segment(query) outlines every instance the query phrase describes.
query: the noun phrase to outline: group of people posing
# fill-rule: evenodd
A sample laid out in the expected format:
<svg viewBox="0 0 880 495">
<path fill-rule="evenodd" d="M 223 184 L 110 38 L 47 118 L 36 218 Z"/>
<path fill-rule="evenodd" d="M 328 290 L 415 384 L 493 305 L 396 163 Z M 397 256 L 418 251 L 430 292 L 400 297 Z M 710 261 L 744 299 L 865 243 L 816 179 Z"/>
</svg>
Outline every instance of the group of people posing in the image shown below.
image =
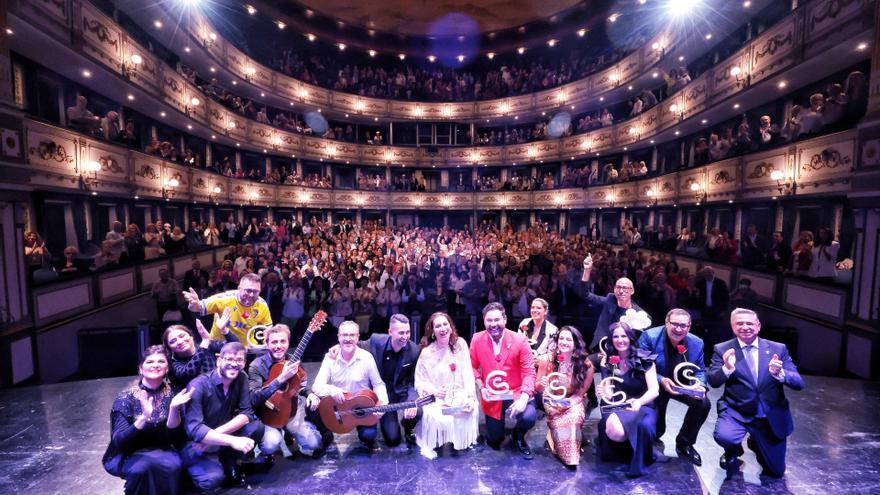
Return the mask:
<svg viewBox="0 0 880 495">
<path fill-rule="evenodd" d="M 350 398 L 369 389 L 379 405 L 400 405 L 375 412 L 375 421 L 361 421 L 356 432 L 368 453 L 377 449 L 380 430 L 387 448 L 404 443 L 431 459 L 453 450 L 501 448 L 510 426 L 513 447 L 525 460 L 534 458 L 527 437 L 542 410 L 548 423 L 546 446 L 567 468 L 576 469 L 580 462 L 584 424 L 590 413 L 590 389 L 594 389 L 601 403 L 596 450 L 599 459 L 626 463 L 628 476 L 643 476 L 651 463 L 668 460 L 655 445 L 665 431 L 665 410 L 670 399 L 684 403 L 688 409 L 675 443 L 678 456 L 700 466 L 703 460 L 693 446 L 710 410 L 707 388 L 723 386 L 713 438 L 725 449 L 719 465 L 728 471 L 738 468 L 746 434 L 765 476 L 782 477 L 785 471 L 786 439 L 794 429 L 783 387 L 799 390 L 805 386 L 784 344 L 757 338 L 762 325 L 754 311 L 737 308 L 729 314 L 734 338 L 715 346 L 709 367 L 704 366 L 703 341 L 690 333 L 691 314 L 679 308 L 667 312 L 664 325 L 639 331 L 640 316 L 621 306 L 633 292 L 632 282 L 624 277 L 617 280 L 614 293 L 601 298 L 610 309 L 602 312 L 591 346 L 574 326 L 555 327 L 548 319 L 548 301 L 538 298 L 531 301 L 530 314 L 511 331 L 504 305 L 491 301 L 480 312 L 485 330 L 475 333 L 468 344 L 458 333 L 452 317 L 439 311 L 426 318 L 420 342 L 411 341 L 411 321 L 402 313 L 390 316 L 387 331 L 361 342 L 359 325 L 349 319 L 338 324 L 338 345 L 328 350 L 312 383 L 301 379 L 297 406 L 279 429 L 260 421 L 272 406 L 269 398 L 286 387 L 299 372 L 299 364 L 290 351 L 291 330 L 284 324 L 273 325 L 266 302 L 260 297 L 260 277 L 250 273 L 241 278 L 237 289 L 202 299 L 194 290 L 183 293 L 191 312 L 215 317 L 210 333 L 197 321 L 200 343 L 186 326 L 173 325 L 164 332 L 161 346 L 147 347 L 140 362 L 140 379 L 118 395 L 111 412 L 112 438 L 103 462 L 108 472 L 126 479 L 126 493 L 179 493 L 187 484 L 202 492 L 245 483 L 242 471 L 256 464 L 271 467 L 284 446 L 318 458 L 333 444 L 333 425 L 345 409 Z M 592 259 L 584 260 L 584 279 L 590 278 Z M 479 435 L 480 409 L 485 417 L 485 431 Z M 245 462 L 258 449 L 258 459 Z"/>
</svg>

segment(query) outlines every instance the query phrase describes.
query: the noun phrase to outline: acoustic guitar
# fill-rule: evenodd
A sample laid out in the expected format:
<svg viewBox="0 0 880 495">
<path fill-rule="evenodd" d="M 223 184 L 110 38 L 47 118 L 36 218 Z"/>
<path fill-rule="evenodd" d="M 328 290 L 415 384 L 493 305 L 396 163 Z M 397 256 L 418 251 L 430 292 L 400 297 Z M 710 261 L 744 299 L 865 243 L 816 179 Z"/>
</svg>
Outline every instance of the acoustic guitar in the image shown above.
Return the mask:
<svg viewBox="0 0 880 495">
<path fill-rule="evenodd" d="M 277 390 L 266 402 L 260 416 L 263 423 L 274 428 L 282 428 L 288 423 L 292 415 L 296 413 L 298 402 L 298 393 L 307 375 L 304 369 L 301 365 L 296 374 Z M 286 361 L 296 362 L 301 360 L 303 354 L 312 336 L 325 324 L 328 314 L 320 309 L 310 321 L 307 329 L 292 355 L 283 360 L 272 365 L 264 385 L 268 385 L 281 374 Z"/>
<path fill-rule="evenodd" d="M 378 398 L 372 390 L 366 389 L 354 394 L 345 393 L 345 402 L 339 404 L 330 396 L 322 398 L 318 407 L 319 414 L 325 426 L 333 433 L 342 434 L 350 432 L 357 426 L 372 426 L 378 423 L 379 418 L 372 413 L 379 412 L 390 412 L 405 409 L 420 407 L 435 402 L 435 395 L 424 396 L 414 401 L 377 406 Z"/>
</svg>

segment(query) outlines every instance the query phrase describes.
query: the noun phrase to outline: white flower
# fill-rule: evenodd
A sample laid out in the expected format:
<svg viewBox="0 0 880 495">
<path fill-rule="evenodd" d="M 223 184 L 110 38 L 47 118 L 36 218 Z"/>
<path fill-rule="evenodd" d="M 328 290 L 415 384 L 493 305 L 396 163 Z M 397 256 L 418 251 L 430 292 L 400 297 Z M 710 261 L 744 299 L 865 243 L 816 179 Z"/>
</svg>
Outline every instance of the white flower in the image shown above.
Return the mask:
<svg viewBox="0 0 880 495">
<path fill-rule="evenodd" d="M 626 323 L 631 328 L 635 330 L 643 330 L 651 326 L 651 320 L 649 315 L 644 311 L 638 311 L 630 307 L 620 319 L 620 322 Z"/>
</svg>

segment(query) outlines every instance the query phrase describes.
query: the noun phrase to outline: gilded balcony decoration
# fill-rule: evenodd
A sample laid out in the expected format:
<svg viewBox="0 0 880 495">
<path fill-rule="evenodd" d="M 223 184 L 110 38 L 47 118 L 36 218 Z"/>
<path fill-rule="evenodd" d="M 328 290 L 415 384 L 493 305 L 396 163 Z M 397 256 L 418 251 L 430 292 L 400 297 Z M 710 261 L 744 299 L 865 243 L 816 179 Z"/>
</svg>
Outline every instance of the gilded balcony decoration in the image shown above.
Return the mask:
<svg viewBox="0 0 880 495">
<path fill-rule="evenodd" d="M 66 151 L 64 147 L 53 141 L 41 141 L 36 147 L 32 146 L 29 149 L 29 155 L 34 155 L 38 156 L 44 161 L 52 161 L 63 164 L 74 163 L 74 156 Z"/>
<path fill-rule="evenodd" d="M 827 148 L 818 153 L 812 155 L 801 167 L 804 172 L 816 171 L 826 169 L 835 169 L 839 167 L 849 167 L 847 172 L 851 171 L 852 161 L 851 156 L 842 156 L 840 152 L 833 148 Z"/>
<path fill-rule="evenodd" d="M 720 185 L 730 183 L 735 181 L 735 178 L 731 174 L 731 173 L 725 170 L 722 170 L 714 174 L 713 179 L 709 182 L 714 185 Z"/>
<path fill-rule="evenodd" d="M 670 193 L 674 192 L 674 188 L 672 182 L 670 181 L 664 181 L 661 186 L 661 192 L 664 193 Z"/>
<path fill-rule="evenodd" d="M 810 11 L 807 16 L 807 32 L 810 37 L 816 33 L 832 27 L 832 21 L 836 19 L 842 14 L 846 15 L 851 14 L 870 2 L 866 0 L 827 0 L 824 2 L 818 2 L 810 7 Z"/>
<path fill-rule="evenodd" d="M 121 69 L 122 45 L 121 41 L 123 34 L 119 26 L 113 24 L 113 21 L 96 10 L 90 9 L 81 9 L 81 15 L 82 37 L 93 42 L 83 43 L 83 49 L 92 56 L 106 61 L 115 70 Z"/>
<path fill-rule="evenodd" d="M 98 156 L 97 162 L 101 165 L 101 171 L 110 173 L 115 174 L 123 174 L 124 170 L 119 164 L 117 160 L 113 156 L 109 155 Z"/>
<path fill-rule="evenodd" d="M 204 179 L 203 178 L 199 178 L 195 180 L 193 184 L 193 188 L 203 190 L 207 189 L 207 185 Z"/>
<path fill-rule="evenodd" d="M 774 165 L 774 164 L 763 161 L 761 161 L 755 165 L 751 172 L 748 174 L 748 178 L 752 179 L 756 179 L 769 178 L 773 171 L 777 170 Z"/>
<path fill-rule="evenodd" d="M 156 171 L 152 166 L 148 165 L 142 165 L 139 170 L 135 174 L 135 175 L 144 179 L 152 180 L 154 181 L 159 179 L 159 176 Z"/>
</svg>

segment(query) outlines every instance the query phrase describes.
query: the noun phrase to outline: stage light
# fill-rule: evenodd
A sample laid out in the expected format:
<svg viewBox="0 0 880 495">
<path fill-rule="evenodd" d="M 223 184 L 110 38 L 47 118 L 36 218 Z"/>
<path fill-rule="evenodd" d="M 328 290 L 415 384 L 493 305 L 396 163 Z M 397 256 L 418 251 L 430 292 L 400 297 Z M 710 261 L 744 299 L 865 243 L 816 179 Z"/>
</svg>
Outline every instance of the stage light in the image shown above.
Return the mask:
<svg viewBox="0 0 880 495">
<path fill-rule="evenodd" d="M 14 34 L 13 30 L 10 28 L 6 28 L 6 34 L 11 36 L 12 35 Z"/>
<path fill-rule="evenodd" d="M 371 58 L 376 56 L 377 52 L 374 50 L 370 49 L 369 51 L 368 49 L 368 54 Z"/>
<path fill-rule="evenodd" d="M 313 42 L 316 40 L 316 36 L 314 34 L 308 33 L 306 36 L 308 40 L 308 41 Z"/>
<path fill-rule="evenodd" d="M 611 23 L 613 23 L 622 15 L 619 13 L 613 13 L 608 17 L 608 21 Z"/>
<path fill-rule="evenodd" d="M 749 8 L 751 5 L 751 1 L 747 0 L 743 2 L 743 7 L 745 8 Z"/>
<path fill-rule="evenodd" d="M 868 46 L 868 44 L 864 42 L 857 44 L 857 50 L 862 51 L 866 50 Z"/>
<path fill-rule="evenodd" d="M 337 45 L 340 51 L 344 51 L 345 50 L 347 46 L 343 43 L 338 43 Z"/>
<path fill-rule="evenodd" d="M 246 11 L 251 15 L 255 15 L 257 11 L 256 8 L 250 5 L 246 5 Z"/>
<path fill-rule="evenodd" d="M 153 24 L 157 29 L 161 29 L 163 26 L 162 22 L 159 20 L 155 20 Z"/>
<path fill-rule="evenodd" d="M 465 57 L 463 54 L 459 54 L 456 58 L 460 63 L 464 61 Z"/>
<path fill-rule="evenodd" d="M 429 62 L 434 63 L 436 60 L 436 56 L 432 55 L 429 55 L 427 58 Z"/>
<path fill-rule="evenodd" d="M 555 46 L 558 41 L 559 40 L 553 39 L 551 39 L 547 41 L 548 46 L 552 48 L 553 47 Z"/>
<path fill-rule="evenodd" d="M 577 31 L 577 35 L 580 37 L 583 37 L 587 33 L 587 29 L 583 28 Z"/>
<path fill-rule="evenodd" d="M 780 89 L 784 89 L 787 85 L 787 82 L 785 81 L 780 81 L 778 84 L 778 88 Z"/>
<path fill-rule="evenodd" d="M 406 56 L 405 54 L 399 52 L 398 57 L 401 61 L 405 60 Z"/>
<path fill-rule="evenodd" d="M 701 6 L 703 2 L 702 0 L 667 0 L 665 5 L 672 16 L 677 17 L 682 17 L 692 15 L 695 9 Z"/>
<path fill-rule="evenodd" d="M 525 53 L 526 49 L 526 48 L 521 46 L 517 48 L 517 53 L 521 55 Z"/>
<path fill-rule="evenodd" d="M 276 21 L 276 24 L 279 30 L 283 30 L 286 28 L 286 24 L 283 22 L 279 20 L 280 21 Z"/>
<path fill-rule="evenodd" d="M 486 54 L 489 60 L 493 60 L 496 54 L 494 52 L 490 52 Z"/>
<path fill-rule="evenodd" d="M 82 73 L 83 76 L 87 78 L 90 78 L 92 74 L 89 70 L 83 70 Z"/>
<path fill-rule="evenodd" d="M 134 96 L 133 94 L 129 94 L 128 96 L 127 94 L 127 98 L 129 101 L 133 101 L 135 97 Z"/>
</svg>

